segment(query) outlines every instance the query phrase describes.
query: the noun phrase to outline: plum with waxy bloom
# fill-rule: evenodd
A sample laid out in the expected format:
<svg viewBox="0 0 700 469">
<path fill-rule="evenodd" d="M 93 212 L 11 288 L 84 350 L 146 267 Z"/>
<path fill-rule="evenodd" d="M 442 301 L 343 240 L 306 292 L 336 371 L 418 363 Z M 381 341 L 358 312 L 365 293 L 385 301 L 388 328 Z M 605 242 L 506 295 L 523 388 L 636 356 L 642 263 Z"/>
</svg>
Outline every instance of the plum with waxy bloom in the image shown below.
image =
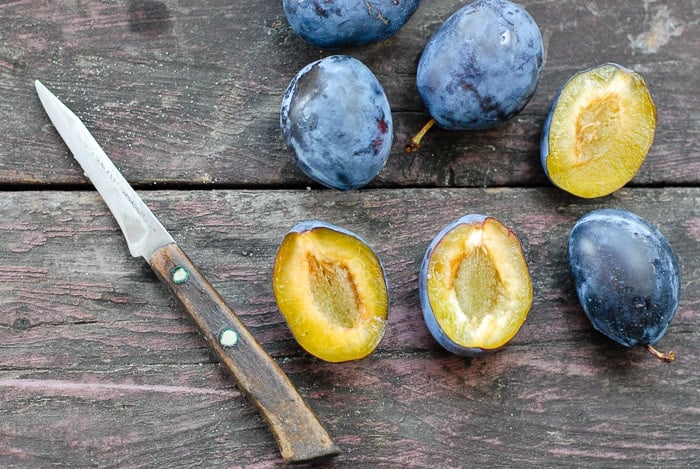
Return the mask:
<svg viewBox="0 0 700 469">
<path fill-rule="evenodd" d="M 285 92 L 280 111 L 280 124 L 283 136 L 299 168 L 311 179 L 330 188 L 345 190 L 359 188 L 369 183 L 383 169 L 390 154 L 393 141 L 393 121 L 389 103 L 382 87 L 372 72 L 360 60 L 344 55 L 334 55 L 308 64 L 292 79 Z"/>
</svg>

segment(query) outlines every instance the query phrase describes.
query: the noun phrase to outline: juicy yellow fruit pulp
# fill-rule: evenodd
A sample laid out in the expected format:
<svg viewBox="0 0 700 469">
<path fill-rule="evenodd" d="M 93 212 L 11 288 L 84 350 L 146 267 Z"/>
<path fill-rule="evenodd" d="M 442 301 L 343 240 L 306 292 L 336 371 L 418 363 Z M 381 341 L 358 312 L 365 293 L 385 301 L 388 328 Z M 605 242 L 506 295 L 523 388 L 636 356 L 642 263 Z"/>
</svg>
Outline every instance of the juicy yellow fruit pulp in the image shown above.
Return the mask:
<svg viewBox="0 0 700 469">
<path fill-rule="evenodd" d="M 301 233 L 291 232 L 284 239 L 277 253 L 273 276 L 273 290 L 280 310 L 299 345 L 314 356 L 330 362 L 340 362 L 358 359 L 367 356 L 377 347 L 385 331 L 389 305 L 388 292 L 383 269 L 379 260 L 370 247 L 354 237 L 328 228 L 318 227 Z"/>
<path fill-rule="evenodd" d="M 462 347 L 493 349 L 501 347 L 515 335 L 527 317 L 532 301 L 532 286 L 529 273 L 520 243 L 514 233 L 494 218 L 486 218 L 482 223 L 460 224 L 446 234 L 433 251 L 428 267 L 427 291 L 433 313 L 440 327 L 451 340 Z"/>
<path fill-rule="evenodd" d="M 656 109 L 646 85 L 641 75 L 614 64 L 607 64 L 579 73 L 570 79 L 561 91 L 554 108 L 547 141 L 549 154 L 546 161 L 548 175 L 555 185 L 577 196 L 591 198 L 607 195 L 622 187 L 633 178 L 641 166 L 653 142 L 656 124 Z"/>
</svg>

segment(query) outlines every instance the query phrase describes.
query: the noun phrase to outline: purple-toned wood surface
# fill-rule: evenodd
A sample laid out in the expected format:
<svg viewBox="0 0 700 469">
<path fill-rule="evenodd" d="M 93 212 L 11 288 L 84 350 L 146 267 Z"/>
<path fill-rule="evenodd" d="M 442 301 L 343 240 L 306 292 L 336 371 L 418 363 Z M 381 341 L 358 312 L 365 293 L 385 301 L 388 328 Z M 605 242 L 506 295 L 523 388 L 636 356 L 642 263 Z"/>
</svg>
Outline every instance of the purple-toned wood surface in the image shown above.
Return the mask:
<svg viewBox="0 0 700 469">
<path fill-rule="evenodd" d="M 432 130 L 417 153 L 405 154 L 402 146 L 429 119 L 415 90 L 415 69 L 423 46 L 442 21 L 467 1 L 427 0 L 395 38 L 346 52 L 372 68 L 388 94 L 395 122 L 395 144 L 388 165 L 368 188 L 351 192 L 328 191 L 310 182 L 294 167 L 279 130 L 279 104 L 288 81 L 308 62 L 333 53 L 308 46 L 291 32 L 279 1 L 55 1 L 19 0 L 0 3 L 0 467 L 274 467 L 285 466 L 264 420 L 217 362 L 177 301 L 142 259 L 131 258 L 118 227 L 49 122 L 34 92 L 33 81 L 39 78 L 79 115 L 154 212 L 309 401 L 342 451 L 327 467 L 700 467 L 700 204 L 699 99 L 700 1 L 522 0 L 543 31 L 546 53 L 543 77 L 532 101 L 513 121 L 495 130 L 473 133 Z M 372 356 L 352 363 L 331 364 L 312 358 L 298 347 L 275 305 L 270 278 L 274 254 L 288 228 L 305 219 L 321 219 L 359 233 L 375 249 L 387 269 L 392 304 L 386 336 Z M 443 225 L 468 212 L 492 214 L 514 229 L 523 243 L 534 286 L 534 305 L 524 326 L 509 345 L 494 355 L 469 360 L 448 354 L 434 342 L 423 322 L 418 296 L 417 272 L 426 246 Z M 624 349 L 594 331 L 578 305 L 565 258 L 566 236 L 577 218 L 595 208 L 615 206 L 629 209 L 659 226 L 679 255 L 683 269 L 680 309 L 658 348 L 675 350 L 676 363 L 662 364 L 641 349 Z M 539 165 L 539 134 L 550 101 L 572 73 L 610 60 L 642 72 L 657 105 L 659 123 L 653 149 L 633 182 L 613 195 L 595 200 L 576 199 L 549 185 Z"/>
</svg>

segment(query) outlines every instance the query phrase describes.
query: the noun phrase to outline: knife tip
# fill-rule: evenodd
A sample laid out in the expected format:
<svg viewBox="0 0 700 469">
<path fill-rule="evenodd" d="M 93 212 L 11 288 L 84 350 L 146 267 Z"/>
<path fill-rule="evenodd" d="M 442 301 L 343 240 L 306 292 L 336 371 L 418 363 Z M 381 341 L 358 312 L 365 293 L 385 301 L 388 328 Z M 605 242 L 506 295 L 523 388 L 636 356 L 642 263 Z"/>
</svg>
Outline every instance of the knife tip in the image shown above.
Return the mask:
<svg viewBox="0 0 700 469">
<path fill-rule="evenodd" d="M 37 91 L 38 92 L 46 89 L 46 87 L 37 79 L 35 79 L 34 82 L 35 88 Z"/>
<path fill-rule="evenodd" d="M 52 98 L 55 98 L 51 91 L 40 81 L 37 78 L 34 82 L 36 92 L 40 100 L 46 109 L 46 103 L 52 101 Z"/>
</svg>

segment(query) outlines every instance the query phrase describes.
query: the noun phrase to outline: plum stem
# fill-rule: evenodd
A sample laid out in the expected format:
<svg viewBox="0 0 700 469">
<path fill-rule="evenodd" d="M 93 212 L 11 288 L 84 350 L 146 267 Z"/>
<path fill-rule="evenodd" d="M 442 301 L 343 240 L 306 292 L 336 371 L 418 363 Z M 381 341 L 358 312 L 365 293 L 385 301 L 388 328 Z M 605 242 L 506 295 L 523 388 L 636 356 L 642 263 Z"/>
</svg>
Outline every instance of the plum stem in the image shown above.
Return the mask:
<svg viewBox="0 0 700 469">
<path fill-rule="evenodd" d="M 419 148 L 422 140 L 426 133 L 433 127 L 436 122 L 434 118 L 431 118 L 419 131 L 419 132 L 414 135 L 406 146 L 405 151 L 407 153 L 411 153 L 417 151 Z"/>
<path fill-rule="evenodd" d="M 650 344 L 646 344 L 645 347 L 650 353 L 663 362 L 668 363 L 672 363 L 675 359 L 675 353 L 672 351 L 665 352 L 661 352 L 657 350 Z"/>
</svg>

